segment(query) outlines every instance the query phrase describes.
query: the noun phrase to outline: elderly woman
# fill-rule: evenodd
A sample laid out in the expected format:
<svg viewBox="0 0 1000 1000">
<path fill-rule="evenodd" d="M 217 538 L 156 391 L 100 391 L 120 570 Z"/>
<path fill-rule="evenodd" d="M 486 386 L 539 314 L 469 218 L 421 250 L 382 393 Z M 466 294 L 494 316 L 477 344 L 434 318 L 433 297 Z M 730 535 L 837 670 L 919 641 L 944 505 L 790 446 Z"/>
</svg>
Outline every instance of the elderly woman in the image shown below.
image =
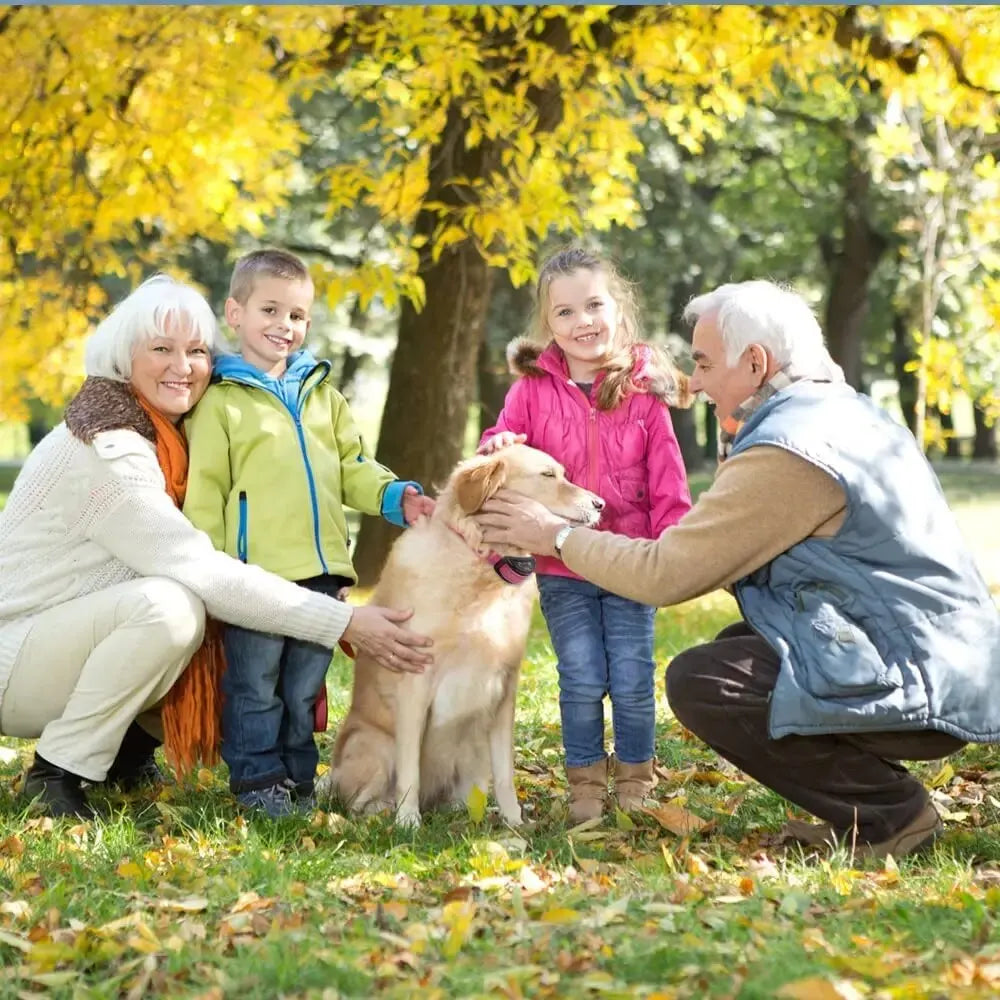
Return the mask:
<svg viewBox="0 0 1000 1000">
<path fill-rule="evenodd" d="M 188 467 L 179 421 L 198 402 L 209 382 L 217 326 L 210 307 L 196 291 L 160 275 L 143 283 L 99 325 L 86 347 L 87 381 L 66 410 L 65 419 L 30 454 L 0 517 L 0 734 L 38 740 L 34 760 L 24 780 L 23 793 L 51 815 L 92 815 L 80 783 L 110 780 L 129 786 L 156 772 L 152 754 L 162 736 L 158 707 L 202 645 L 207 615 L 256 631 L 276 633 L 331 647 L 342 639 L 371 653 L 383 666 L 420 672 L 429 661 L 428 640 L 401 625 L 411 613 L 376 607 L 352 607 L 219 553 L 180 513 Z"/>
</svg>

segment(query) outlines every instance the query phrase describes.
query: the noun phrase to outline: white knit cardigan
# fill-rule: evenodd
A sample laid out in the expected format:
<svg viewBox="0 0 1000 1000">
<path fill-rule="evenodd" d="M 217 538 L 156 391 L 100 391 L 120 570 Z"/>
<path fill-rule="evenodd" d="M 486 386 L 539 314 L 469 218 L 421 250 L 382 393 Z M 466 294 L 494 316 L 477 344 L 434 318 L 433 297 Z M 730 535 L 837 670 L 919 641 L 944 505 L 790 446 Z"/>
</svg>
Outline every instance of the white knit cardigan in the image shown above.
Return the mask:
<svg viewBox="0 0 1000 1000">
<path fill-rule="evenodd" d="M 133 430 L 110 430 L 95 435 L 92 445 L 84 444 L 61 423 L 30 454 L 0 515 L 0 700 L 5 692 L 13 665 L 36 614 L 128 580 L 149 576 L 167 577 L 183 584 L 203 600 L 209 616 L 253 630 L 285 635 L 333 648 L 347 626 L 352 613 L 351 606 L 288 582 L 255 566 L 246 565 L 214 549 L 207 535 L 195 529 L 170 500 L 152 443 Z"/>
</svg>

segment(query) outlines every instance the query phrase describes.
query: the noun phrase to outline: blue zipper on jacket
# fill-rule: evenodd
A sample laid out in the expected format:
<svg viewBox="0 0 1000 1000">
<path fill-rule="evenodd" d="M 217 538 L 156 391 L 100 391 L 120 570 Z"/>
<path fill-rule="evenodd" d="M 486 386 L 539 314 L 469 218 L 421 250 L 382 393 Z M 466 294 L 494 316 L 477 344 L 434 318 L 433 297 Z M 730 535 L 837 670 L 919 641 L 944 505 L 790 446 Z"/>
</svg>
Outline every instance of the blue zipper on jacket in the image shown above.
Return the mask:
<svg viewBox="0 0 1000 1000">
<path fill-rule="evenodd" d="M 289 414 L 293 421 L 305 469 L 310 499 L 313 524 L 314 543 L 317 555 L 324 574 L 329 574 L 329 568 L 324 556 L 321 543 L 318 498 L 313 470 L 309 456 L 301 420 L 301 413 L 310 394 L 322 379 L 305 386 L 305 392 L 300 388 L 295 407 L 291 406 L 281 393 L 275 392 L 265 381 L 255 379 L 250 372 L 223 372 L 218 376 L 221 381 L 228 381 L 264 391 L 276 398 Z M 314 362 L 311 369 L 302 379 L 303 386 L 316 369 L 323 367 L 327 373 L 330 369 L 329 362 L 324 361 Z M 245 529 L 244 510 L 244 495 L 241 493 L 241 524 Z M 246 537 L 242 541 L 246 546 Z"/>
<path fill-rule="evenodd" d="M 247 494 L 245 490 L 241 490 L 238 497 L 238 505 L 239 515 L 236 545 L 238 559 L 244 563 L 248 563 L 248 507 Z"/>
</svg>

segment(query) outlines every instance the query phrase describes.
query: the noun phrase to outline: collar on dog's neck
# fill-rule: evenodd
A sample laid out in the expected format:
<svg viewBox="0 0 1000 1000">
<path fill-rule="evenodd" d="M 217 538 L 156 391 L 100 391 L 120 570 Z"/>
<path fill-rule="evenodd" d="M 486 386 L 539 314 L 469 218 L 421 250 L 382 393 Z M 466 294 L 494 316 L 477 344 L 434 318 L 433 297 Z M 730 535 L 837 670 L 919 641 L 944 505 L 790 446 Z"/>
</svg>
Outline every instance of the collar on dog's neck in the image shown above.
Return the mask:
<svg viewBox="0 0 1000 1000">
<path fill-rule="evenodd" d="M 475 553 L 480 560 L 489 564 L 504 582 L 513 585 L 521 584 L 533 574 L 535 569 L 535 559 L 531 556 L 501 556 L 491 551 L 485 556 Z M 464 535 L 449 523 L 448 527 L 474 552 Z"/>
</svg>

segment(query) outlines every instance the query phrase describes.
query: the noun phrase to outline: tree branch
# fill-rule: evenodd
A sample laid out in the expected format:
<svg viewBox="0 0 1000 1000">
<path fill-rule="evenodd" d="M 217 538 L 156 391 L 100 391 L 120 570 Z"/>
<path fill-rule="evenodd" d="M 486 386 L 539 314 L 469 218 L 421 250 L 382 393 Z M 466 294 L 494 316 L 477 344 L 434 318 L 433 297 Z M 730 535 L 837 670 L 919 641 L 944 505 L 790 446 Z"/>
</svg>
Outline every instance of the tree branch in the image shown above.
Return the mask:
<svg viewBox="0 0 1000 1000">
<path fill-rule="evenodd" d="M 927 52 L 926 41 L 934 41 L 943 49 L 954 72 L 957 82 L 968 89 L 991 96 L 1000 96 L 1000 91 L 977 84 L 969 79 L 957 48 L 937 29 L 926 29 L 909 41 L 892 41 L 879 27 L 862 25 L 858 16 L 858 8 L 853 6 L 845 9 L 838 18 L 834 32 L 834 41 L 843 48 L 849 49 L 853 43 L 859 42 L 864 44 L 868 52 L 874 59 L 894 63 L 905 75 L 913 75 L 918 71 L 920 58 Z"/>
</svg>

